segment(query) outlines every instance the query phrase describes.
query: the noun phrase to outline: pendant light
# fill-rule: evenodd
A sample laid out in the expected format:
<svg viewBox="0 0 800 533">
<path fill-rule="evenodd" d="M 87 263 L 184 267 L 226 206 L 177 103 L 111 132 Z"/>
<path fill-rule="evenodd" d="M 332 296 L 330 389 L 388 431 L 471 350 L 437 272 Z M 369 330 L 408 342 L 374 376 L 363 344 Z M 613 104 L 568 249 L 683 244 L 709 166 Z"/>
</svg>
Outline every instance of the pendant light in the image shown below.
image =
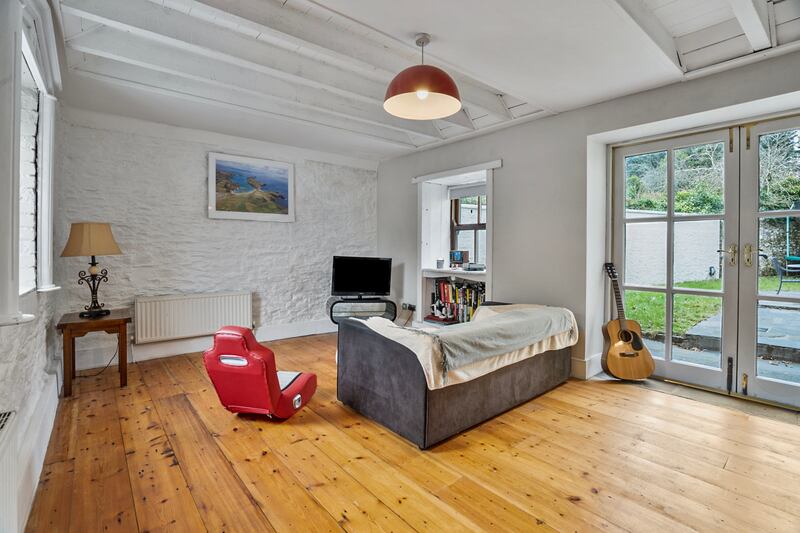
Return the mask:
<svg viewBox="0 0 800 533">
<path fill-rule="evenodd" d="M 421 64 L 410 67 L 397 74 L 388 86 L 385 97 L 384 108 L 390 114 L 401 118 L 415 120 L 431 120 L 444 118 L 453 115 L 461 109 L 461 103 L 458 89 L 453 79 L 443 70 L 433 66 L 424 64 L 424 48 L 430 41 L 430 35 L 422 33 L 416 36 L 416 45 L 421 47 Z"/>
</svg>

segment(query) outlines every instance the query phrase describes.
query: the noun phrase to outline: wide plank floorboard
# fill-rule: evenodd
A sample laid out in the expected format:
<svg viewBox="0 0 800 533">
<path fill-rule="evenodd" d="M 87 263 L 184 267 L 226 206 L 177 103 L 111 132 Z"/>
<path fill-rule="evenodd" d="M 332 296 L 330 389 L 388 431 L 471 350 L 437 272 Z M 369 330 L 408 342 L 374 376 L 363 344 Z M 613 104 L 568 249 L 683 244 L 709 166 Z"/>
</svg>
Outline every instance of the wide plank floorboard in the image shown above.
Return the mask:
<svg viewBox="0 0 800 533">
<path fill-rule="evenodd" d="M 75 397 L 61 401 L 27 531 L 354 531 L 800 531 L 800 427 L 627 384 L 572 381 L 425 452 L 377 424 L 341 405 L 336 399 L 335 334 L 269 342 L 281 369 L 317 372 L 319 391 L 304 409 L 288 421 L 277 422 L 258 417 L 233 415 L 222 408 L 204 370 L 200 353 L 130 364 L 128 387 L 119 390 L 115 367 L 96 377 L 87 372 L 76 380 Z"/>
</svg>

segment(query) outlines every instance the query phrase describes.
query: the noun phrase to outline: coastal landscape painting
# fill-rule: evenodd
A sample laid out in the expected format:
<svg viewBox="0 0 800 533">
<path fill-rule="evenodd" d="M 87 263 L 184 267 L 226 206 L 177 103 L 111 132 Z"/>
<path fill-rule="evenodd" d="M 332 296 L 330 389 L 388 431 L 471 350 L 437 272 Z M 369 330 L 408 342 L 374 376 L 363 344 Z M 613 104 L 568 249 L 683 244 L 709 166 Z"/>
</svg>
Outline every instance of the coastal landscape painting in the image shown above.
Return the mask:
<svg viewBox="0 0 800 533">
<path fill-rule="evenodd" d="M 216 218 L 290 222 L 294 222 L 293 165 L 289 163 L 217 153 L 209 153 L 209 218 Z"/>
</svg>

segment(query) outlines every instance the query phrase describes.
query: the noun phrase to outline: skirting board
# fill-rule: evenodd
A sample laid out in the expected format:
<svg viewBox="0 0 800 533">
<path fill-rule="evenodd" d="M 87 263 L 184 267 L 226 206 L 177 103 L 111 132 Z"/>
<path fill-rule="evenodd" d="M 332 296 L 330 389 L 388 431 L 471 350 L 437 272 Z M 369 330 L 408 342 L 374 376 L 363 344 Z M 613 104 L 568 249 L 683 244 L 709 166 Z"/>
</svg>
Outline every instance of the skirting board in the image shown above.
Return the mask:
<svg viewBox="0 0 800 533">
<path fill-rule="evenodd" d="M 151 343 L 138 345 L 134 344 L 129 347 L 129 362 L 134 362 L 166 357 L 186 353 L 201 352 L 211 347 L 212 341 L 211 335 L 193 338 Z M 313 321 L 261 326 L 255 332 L 256 339 L 265 342 L 272 340 L 326 333 L 332 333 L 337 331 L 337 326 L 327 319 Z M 78 370 L 102 367 L 106 365 L 116 349 L 116 345 L 114 341 L 104 342 L 103 345 L 76 351 L 76 366 Z"/>
<path fill-rule="evenodd" d="M 575 378 L 585 380 L 589 379 L 603 371 L 602 366 L 602 353 L 598 353 L 590 356 L 586 360 L 573 357 L 572 360 L 572 365 L 571 376 Z"/>
<path fill-rule="evenodd" d="M 18 498 L 17 503 L 19 531 L 23 530 L 31 509 L 40 478 L 46 453 L 54 423 L 59 400 L 57 384 L 57 376 L 53 374 L 47 374 L 44 379 L 43 386 L 31 407 L 20 421 L 28 422 L 20 437 L 18 462 L 19 466 L 17 485 Z"/>
</svg>

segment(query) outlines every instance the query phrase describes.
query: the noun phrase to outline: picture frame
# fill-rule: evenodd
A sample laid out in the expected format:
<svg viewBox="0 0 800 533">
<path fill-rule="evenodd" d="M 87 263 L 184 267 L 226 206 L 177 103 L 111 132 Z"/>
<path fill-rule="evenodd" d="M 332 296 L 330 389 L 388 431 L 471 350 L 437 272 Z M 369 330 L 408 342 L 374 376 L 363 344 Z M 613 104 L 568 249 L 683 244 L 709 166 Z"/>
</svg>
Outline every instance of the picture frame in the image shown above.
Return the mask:
<svg viewBox="0 0 800 533">
<path fill-rule="evenodd" d="M 208 153 L 208 218 L 283 222 L 295 222 L 294 165 L 290 163 L 260 158 L 238 156 L 213 152 Z"/>
</svg>

